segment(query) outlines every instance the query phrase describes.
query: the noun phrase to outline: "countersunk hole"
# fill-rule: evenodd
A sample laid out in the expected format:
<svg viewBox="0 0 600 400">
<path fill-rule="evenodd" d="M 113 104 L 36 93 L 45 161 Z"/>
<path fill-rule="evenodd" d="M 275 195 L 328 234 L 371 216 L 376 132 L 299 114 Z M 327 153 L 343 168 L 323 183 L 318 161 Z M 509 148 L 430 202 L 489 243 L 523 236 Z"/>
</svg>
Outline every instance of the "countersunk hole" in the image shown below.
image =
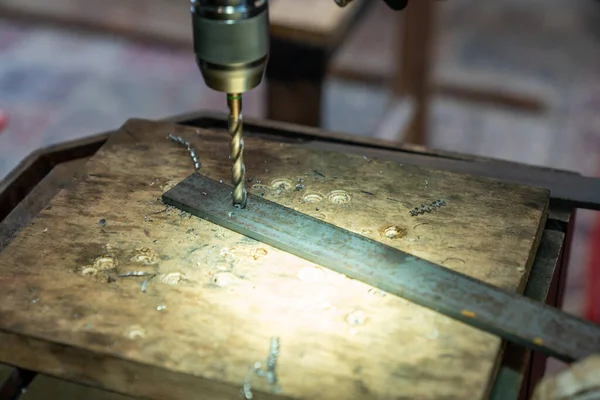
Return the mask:
<svg viewBox="0 0 600 400">
<path fill-rule="evenodd" d="M 361 311 L 355 311 L 349 314 L 348 314 L 346 318 L 346 322 L 351 325 L 361 325 L 365 323 L 366 318 L 363 312 Z"/>
<path fill-rule="evenodd" d="M 378 297 L 386 297 L 387 293 L 379 289 L 375 288 L 370 288 L 368 291 L 368 295 Z"/>
<path fill-rule="evenodd" d="M 311 215 L 314 217 L 322 220 L 326 220 L 328 215 L 322 212 L 319 212 Z"/>
<path fill-rule="evenodd" d="M 256 248 L 251 251 L 251 255 L 254 260 L 257 260 L 261 258 L 266 256 L 268 253 L 266 249 L 262 248 Z"/>
<path fill-rule="evenodd" d="M 157 253 L 152 250 L 148 248 L 143 248 L 138 250 L 137 250 L 132 254 L 131 261 L 136 262 L 141 264 L 150 265 L 156 264 L 159 262 L 160 258 Z"/>
<path fill-rule="evenodd" d="M 94 276 L 98 273 L 98 269 L 94 267 L 89 266 L 87 267 L 83 267 L 80 272 L 81 272 L 82 275 L 87 276 Z"/>
<path fill-rule="evenodd" d="M 350 195 L 347 191 L 343 190 L 335 190 L 331 192 L 330 192 L 328 196 L 329 201 L 334 204 L 344 204 L 349 203 L 351 199 Z"/>
<path fill-rule="evenodd" d="M 217 286 L 222 287 L 224 287 L 236 282 L 237 278 L 235 275 L 230 272 L 216 272 L 218 273 L 214 273 L 211 277 L 211 282 Z"/>
<path fill-rule="evenodd" d="M 323 196 L 320 194 L 316 193 L 312 193 L 304 196 L 303 201 L 306 203 L 318 203 L 322 201 L 323 200 Z"/>
<path fill-rule="evenodd" d="M 183 273 L 179 272 L 172 272 L 164 275 L 161 279 L 161 281 L 165 283 L 170 285 L 174 285 L 178 284 L 182 281 L 185 280 L 185 276 Z"/>
<path fill-rule="evenodd" d="M 146 330 L 140 326 L 139 325 L 135 325 L 130 327 L 127 333 L 127 336 L 131 339 L 135 340 L 136 339 L 142 339 L 146 337 Z"/>
<path fill-rule="evenodd" d="M 401 228 L 397 226 L 393 226 L 386 225 L 388 226 L 381 227 L 379 231 L 381 235 L 390 239 L 399 239 L 405 236 L 406 232 L 406 230 Z"/>
<path fill-rule="evenodd" d="M 276 189 L 280 189 L 288 191 L 292 189 L 293 185 L 292 181 L 290 179 L 284 178 L 275 178 L 271 183 L 271 188 Z"/>
<path fill-rule="evenodd" d="M 114 269 L 117 265 L 117 261 L 115 258 L 108 256 L 103 256 L 96 258 L 94 261 L 93 267 L 97 269 L 98 270 L 109 270 Z"/>
</svg>

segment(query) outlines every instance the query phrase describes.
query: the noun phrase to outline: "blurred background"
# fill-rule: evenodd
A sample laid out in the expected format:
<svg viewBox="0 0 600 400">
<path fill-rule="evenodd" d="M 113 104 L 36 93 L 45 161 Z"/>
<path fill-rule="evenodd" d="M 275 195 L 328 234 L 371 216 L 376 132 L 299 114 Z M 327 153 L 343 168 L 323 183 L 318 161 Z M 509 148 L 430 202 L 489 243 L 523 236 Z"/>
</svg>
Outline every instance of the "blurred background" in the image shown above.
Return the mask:
<svg viewBox="0 0 600 400">
<path fill-rule="evenodd" d="M 399 16 L 388 11 L 382 3 L 369 0 L 373 3 L 340 40 L 340 48 L 327 66 L 328 73 L 322 84 L 320 125 L 326 129 L 399 141 L 404 140 L 400 126 L 411 112 L 421 113 L 426 125 L 417 141 L 430 147 L 570 170 L 597 177 L 600 171 L 600 4 L 593 0 L 450 0 L 439 2 L 416 16 L 409 45 Z M 0 180 L 34 149 L 120 127 L 130 117 L 159 118 L 194 110 L 225 111 L 224 96 L 205 87 L 190 49 L 191 39 L 188 2 L 165 0 L 140 1 L 40 0 L 0 0 Z M 600 262 L 593 253 L 600 243 L 593 235 L 600 221 L 594 212 L 578 212 L 564 309 L 584 317 L 592 295 L 587 284 Z M 267 118 L 265 84 L 245 97 L 244 116 Z M 419 91 L 418 101 L 401 99 L 404 90 L 418 80 L 429 89 Z M 400 69 L 413 54 L 422 59 L 411 67 L 416 75 L 402 76 Z M 432 50 L 429 58 L 420 53 L 420 45 Z"/>
</svg>

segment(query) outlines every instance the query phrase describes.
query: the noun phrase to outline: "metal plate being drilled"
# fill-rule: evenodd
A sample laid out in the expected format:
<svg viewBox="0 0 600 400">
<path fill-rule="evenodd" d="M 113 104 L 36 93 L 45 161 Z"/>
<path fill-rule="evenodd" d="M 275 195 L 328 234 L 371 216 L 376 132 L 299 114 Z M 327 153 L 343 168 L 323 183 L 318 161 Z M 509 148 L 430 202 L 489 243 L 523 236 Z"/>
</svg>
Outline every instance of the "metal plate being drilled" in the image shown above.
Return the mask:
<svg viewBox="0 0 600 400">
<path fill-rule="evenodd" d="M 198 174 L 192 174 L 163 195 L 163 202 L 199 217 L 383 290 L 500 337 L 511 342 L 567 362 L 572 362 L 600 351 L 600 327 L 514 293 L 508 292 L 367 238 L 256 196 L 250 195 L 247 209 L 234 209 L 231 205 L 231 187 Z"/>
</svg>

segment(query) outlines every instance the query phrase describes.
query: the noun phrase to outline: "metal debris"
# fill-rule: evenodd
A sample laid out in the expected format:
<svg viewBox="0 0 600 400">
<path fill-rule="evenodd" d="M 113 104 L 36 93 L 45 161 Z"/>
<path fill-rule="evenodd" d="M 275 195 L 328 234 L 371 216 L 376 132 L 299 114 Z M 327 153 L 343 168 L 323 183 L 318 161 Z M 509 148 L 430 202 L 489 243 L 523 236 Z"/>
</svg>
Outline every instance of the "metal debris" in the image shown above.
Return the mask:
<svg viewBox="0 0 600 400">
<path fill-rule="evenodd" d="M 276 385 L 277 381 L 276 369 L 277 365 L 277 359 L 280 353 L 280 342 L 278 337 L 273 337 L 270 341 L 270 345 L 269 354 L 266 361 L 266 368 L 263 370 L 261 362 L 256 362 L 250 367 L 241 391 L 242 398 L 246 400 L 253 399 L 252 388 L 252 380 L 255 375 L 262 378 L 265 378 L 270 385 Z"/>
<path fill-rule="evenodd" d="M 157 311 L 162 311 L 166 309 L 168 307 L 165 305 L 160 305 L 156 307 Z"/>
<path fill-rule="evenodd" d="M 144 293 L 146 292 L 148 285 L 153 278 L 155 277 L 155 274 L 151 274 L 153 275 L 148 276 L 148 278 L 142 282 L 141 287 L 141 292 Z"/>
<path fill-rule="evenodd" d="M 279 338 L 276 337 L 272 338 L 271 337 L 269 354 L 267 360 L 267 370 L 265 371 L 259 370 L 259 374 L 264 372 L 268 383 L 272 385 L 275 385 L 277 381 L 276 370 L 277 362 L 277 358 L 279 355 L 279 351 L 280 345 Z"/>
<path fill-rule="evenodd" d="M 167 137 L 168 139 L 185 147 L 187 150 L 192 160 L 194 167 L 195 171 L 198 171 L 200 169 L 201 165 L 197 156 L 196 151 L 191 145 L 188 141 L 179 136 L 174 136 L 173 134 L 169 133 Z"/>
<path fill-rule="evenodd" d="M 252 386 L 252 380 L 255 374 L 260 370 L 261 366 L 261 362 L 255 362 L 249 369 L 244 383 L 241 392 L 243 399 L 248 400 L 253 399 Z"/>
<path fill-rule="evenodd" d="M 130 272 L 129 272 L 118 274 L 118 277 L 138 277 L 154 275 L 150 273 L 145 271 L 132 271 Z"/>
<path fill-rule="evenodd" d="M 425 213 L 429 213 L 436 209 L 446 205 L 446 204 L 445 200 L 437 200 L 428 205 L 424 205 L 423 203 L 420 207 L 416 207 L 409 211 L 410 215 L 413 216 L 421 215 Z"/>
</svg>

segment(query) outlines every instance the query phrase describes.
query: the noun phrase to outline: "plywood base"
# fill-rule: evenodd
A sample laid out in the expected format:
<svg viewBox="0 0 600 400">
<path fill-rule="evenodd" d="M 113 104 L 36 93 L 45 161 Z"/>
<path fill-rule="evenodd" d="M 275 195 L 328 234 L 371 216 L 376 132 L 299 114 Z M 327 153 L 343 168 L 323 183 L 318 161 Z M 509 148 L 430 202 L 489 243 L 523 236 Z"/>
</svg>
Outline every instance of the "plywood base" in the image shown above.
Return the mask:
<svg viewBox="0 0 600 400">
<path fill-rule="evenodd" d="M 205 175 L 228 182 L 230 164 L 226 133 L 132 119 L 90 160 L 73 185 L 59 193 L 49 206 L 0 253 L 0 361 L 131 395 L 157 399 L 227 399 L 237 396 L 252 363 L 266 359 L 270 337 L 280 336 L 281 350 L 277 365 L 278 387 L 256 378 L 252 386 L 263 398 L 318 399 L 485 398 L 501 349 L 501 340 L 425 309 L 168 207 L 160 203 L 161 194 L 192 172 L 187 152 L 166 139 L 167 132 L 183 136 L 195 146 Z M 249 190 L 256 194 L 514 292 L 523 290 L 546 217 L 548 191 L 355 156 L 311 150 L 298 144 L 285 144 L 255 137 L 245 140 Z M 410 208 L 442 198 L 448 204 L 433 213 L 411 218 Z M 156 275 L 143 294 L 139 287 L 145 278 L 118 277 L 128 271 L 145 271 Z"/>
</svg>

